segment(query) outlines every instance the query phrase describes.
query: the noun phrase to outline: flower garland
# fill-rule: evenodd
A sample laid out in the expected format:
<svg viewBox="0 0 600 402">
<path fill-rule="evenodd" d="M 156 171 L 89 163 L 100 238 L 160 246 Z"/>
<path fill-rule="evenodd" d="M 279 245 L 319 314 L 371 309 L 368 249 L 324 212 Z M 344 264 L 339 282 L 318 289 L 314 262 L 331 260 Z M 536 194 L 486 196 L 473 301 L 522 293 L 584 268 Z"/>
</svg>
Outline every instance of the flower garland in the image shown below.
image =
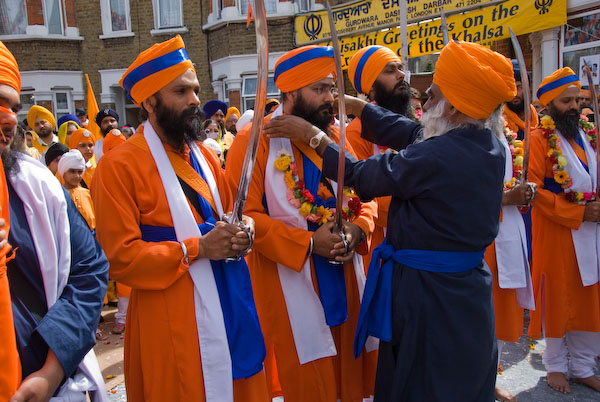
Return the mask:
<svg viewBox="0 0 600 402">
<path fill-rule="evenodd" d="M 327 208 L 323 206 L 318 206 L 314 204 L 315 198 L 305 186 L 304 181 L 299 180 L 297 164 L 292 161 L 291 155 L 284 150 L 278 152 L 278 157 L 274 163 L 275 168 L 283 172 L 285 182 L 287 186 L 286 196 L 291 205 L 299 209 L 299 214 L 309 221 L 320 225 L 325 223 L 332 217 L 335 212 L 335 208 Z M 352 220 L 361 214 L 361 204 L 359 199 L 353 189 L 344 186 L 343 194 L 344 200 L 348 200 L 342 211 L 343 219 Z"/>
<path fill-rule="evenodd" d="M 564 168 L 567 166 L 567 159 L 564 157 L 560 148 L 561 140 L 555 131 L 556 127 L 552 118 L 548 114 L 540 120 L 543 135 L 548 141 L 549 148 L 547 155 L 552 165 L 552 172 L 554 180 L 565 190 L 565 198 L 571 202 L 579 204 L 584 204 L 589 201 L 594 200 L 595 196 L 594 192 L 584 192 L 566 191 L 572 187 L 572 179 Z M 579 124 L 586 134 L 588 140 L 594 149 L 596 148 L 596 132 L 592 124 L 580 118 Z"/>
<path fill-rule="evenodd" d="M 512 158 L 512 166 L 513 176 L 510 181 L 504 184 L 504 190 L 506 191 L 512 188 L 521 183 L 522 178 L 523 162 L 524 149 L 523 146 L 523 141 L 517 139 L 517 134 L 510 130 L 506 122 L 505 121 L 504 130 L 504 134 L 508 143 L 510 151 Z"/>
</svg>

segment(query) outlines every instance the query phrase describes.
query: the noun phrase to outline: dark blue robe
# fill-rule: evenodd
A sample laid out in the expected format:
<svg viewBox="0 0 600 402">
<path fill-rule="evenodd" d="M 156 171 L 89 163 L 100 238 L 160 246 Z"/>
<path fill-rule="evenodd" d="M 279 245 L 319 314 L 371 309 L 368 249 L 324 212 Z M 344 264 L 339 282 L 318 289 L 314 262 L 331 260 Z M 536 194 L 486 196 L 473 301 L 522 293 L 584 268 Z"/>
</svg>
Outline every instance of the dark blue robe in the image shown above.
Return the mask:
<svg viewBox="0 0 600 402">
<path fill-rule="evenodd" d="M 361 200 L 366 201 L 379 196 L 392 195 L 388 216 L 387 241 L 396 250 L 406 249 L 467 252 L 482 251 L 496 238 L 501 205 L 505 160 L 505 152 L 501 143 L 489 130 L 471 128 L 457 129 L 417 144 L 411 144 L 421 135 L 421 126 L 409 119 L 372 105 L 366 105 L 361 117 L 363 139 L 401 151 L 397 155 L 389 152 L 358 162 L 350 154 L 346 156 L 345 184 L 354 187 Z M 485 263 L 461 273 L 445 273 L 424 271 L 395 263 L 392 282 L 392 340 L 380 343 L 375 395 L 375 401 L 493 401 L 497 359 L 492 296 L 492 277 Z M 328 177 L 336 179 L 338 155 L 336 145 L 332 143 L 323 154 L 323 173 Z"/>
<path fill-rule="evenodd" d="M 9 241 L 16 250 L 16 258 L 8 262 L 7 267 L 18 350 L 22 366 L 22 378 L 40 369 L 44 363 L 50 347 L 62 365 L 66 376 L 72 376 L 83 358 L 96 343 L 95 333 L 99 320 L 108 279 L 108 262 L 102 250 L 91 233 L 86 222 L 80 214 L 68 193 L 64 191 L 70 228 L 71 258 L 71 269 L 67 284 L 54 305 L 48 310 L 44 286 L 37 255 L 22 202 L 8 179 L 10 222 Z"/>
</svg>

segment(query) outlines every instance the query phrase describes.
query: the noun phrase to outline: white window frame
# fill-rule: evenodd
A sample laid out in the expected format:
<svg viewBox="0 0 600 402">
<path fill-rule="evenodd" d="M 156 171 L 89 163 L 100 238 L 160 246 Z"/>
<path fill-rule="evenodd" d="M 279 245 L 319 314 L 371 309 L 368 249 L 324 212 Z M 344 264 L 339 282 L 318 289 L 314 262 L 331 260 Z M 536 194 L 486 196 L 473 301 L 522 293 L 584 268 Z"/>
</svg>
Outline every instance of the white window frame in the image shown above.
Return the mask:
<svg viewBox="0 0 600 402">
<path fill-rule="evenodd" d="M 73 105 L 72 88 L 62 87 L 52 88 L 52 100 L 53 104 L 54 114 L 57 119 L 61 116 L 66 114 L 73 113 L 74 110 Z M 57 94 L 62 93 L 66 94 L 67 100 L 67 108 L 63 108 L 59 109 L 58 107 Z"/>
<path fill-rule="evenodd" d="M 168 33 L 183 33 L 188 31 L 187 27 L 184 24 L 183 9 L 182 0 L 177 0 L 179 5 L 179 12 L 180 20 L 178 26 L 168 27 L 160 27 L 160 0 L 152 0 L 153 7 L 154 21 L 154 28 L 149 32 L 153 35 Z"/>
<path fill-rule="evenodd" d="M 63 36 L 66 32 L 65 15 L 64 16 L 65 9 L 64 4 L 64 0 L 42 0 L 42 5 L 44 16 L 44 24 L 46 28 L 49 35 L 59 35 Z M 60 21 L 61 33 L 57 34 L 49 34 L 49 27 L 48 23 L 49 19 L 49 11 L 47 8 L 47 1 L 54 1 L 58 4 Z"/>
<path fill-rule="evenodd" d="M 110 0 L 100 0 L 101 14 L 103 34 L 98 37 L 102 39 L 133 36 L 135 35 L 132 31 L 131 23 L 130 8 L 130 0 L 124 0 L 125 6 L 125 10 L 127 27 L 125 30 L 117 31 L 112 31 L 112 22 L 111 15 Z"/>
<path fill-rule="evenodd" d="M 564 54 L 567 53 L 580 50 L 597 47 L 600 47 L 600 39 L 578 44 L 566 46 L 564 40 L 564 38 L 567 27 L 566 25 L 563 25 L 560 30 L 559 51 L 559 65 L 561 68 L 564 67 Z M 569 24 L 569 20 L 584 17 L 589 15 L 600 14 L 600 9 L 595 9 L 590 11 L 574 14 L 567 17 L 567 24 Z M 578 71 L 576 74 L 579 75 Z"/>
<path fill-rule="evenodd" d="M 250 74 L 248 75 L 242 75 L 242 84 L 240 96 L 240 105 L 243 110 L 240 111 L 243 113 L 247 110 L 246 105 L 246 100 L 256 99 L 256 94 L 245 96 L 246 83 L 248 79 L 257 79 L 257 74 Z M 267 99 L 274 98 L 279 98 L 281 94 L 280 90 L 278 88 L 276 92 L 267 92 L 266 96 Z M 268 78 L 270 79 L 274 79 L 274 75 L 269 73 Z"/>
</svg>

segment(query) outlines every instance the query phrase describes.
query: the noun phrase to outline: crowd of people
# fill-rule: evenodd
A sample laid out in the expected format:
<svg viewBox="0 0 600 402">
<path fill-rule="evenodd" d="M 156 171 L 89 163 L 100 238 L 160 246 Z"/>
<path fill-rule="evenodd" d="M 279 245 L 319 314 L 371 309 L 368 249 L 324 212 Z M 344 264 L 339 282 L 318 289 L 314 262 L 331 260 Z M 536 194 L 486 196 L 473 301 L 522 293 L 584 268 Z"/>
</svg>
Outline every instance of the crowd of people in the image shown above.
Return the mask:
<svg viewBox="0 0 600 402">
<path fill-rule="evenodd" d="M 24 122 L 17 121 L 21 83 L 17 60 L 0 41 L 0 261 L 0 399 L 14 401 L 62 401 L 109 400 L 92 346 L 105 335 L 97 329 L 103 305 L 116 302 L 114 334 L 125 334 L 125 385 L 129 401 L 268 401 L 279 395 L 287 401 L 516 401 L 514 394 L 495 385 L 502 347 L 524 335 L 524 316 L 529 315 L 528 335 L 547 341 L 543 358 L 549 387 L 559 392 L 570 393 L 570 382 L 579 382 L 600 392 L 600 379 L 593 374 L 600 348 L 600 203 L 597 198 L 596 130 L 591 122 L 589 95 L 571 68 L 562 68 L 544 78 L 536 93 L 536 104 L 525 105 L 518 64 L 479 44 L 454 41 L 443 47 L 426 97 L 407 83 L 401 59 L 386 46 L 366 46 L 349 59 L 348 77 L 359 97 L 343 95 L 347 111 L 344 178 L 338 177 L 340 122 L 334 112 L 336 71 L 332 47 L 306 45 L 283 54 L 273 68 L 280 99 L 268 99 L 242 223 L 229 223 L 251 137 L 253 114 L 213 99 L 201 105 L 197 75 L 180 35 L 140 52 L 119 81 L 126 94 L 141 109 L 142 123 L 135 127 L 120 124 L 118 112 L 106 107 L 91 117 L 100 131 L 94 132 L 84 109 L 58 118 L 40 104 L 31 107 Z M 525 124 L 531 129 L 530 154 L 524 151 Z M 525 109 L 531 109 L 531 122 L 525 122 Z M 339 195 L 336 179 L 345 185 Z"/>
</svg>

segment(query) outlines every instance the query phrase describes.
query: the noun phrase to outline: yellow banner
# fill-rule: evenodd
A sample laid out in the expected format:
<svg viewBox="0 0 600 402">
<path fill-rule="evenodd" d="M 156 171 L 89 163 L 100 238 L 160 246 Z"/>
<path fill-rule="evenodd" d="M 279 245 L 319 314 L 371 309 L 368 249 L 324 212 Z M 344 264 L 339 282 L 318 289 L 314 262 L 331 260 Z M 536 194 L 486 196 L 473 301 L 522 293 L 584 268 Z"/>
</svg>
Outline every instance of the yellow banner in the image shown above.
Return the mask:
<svg viewBox="0 0 600 402">
<path fill-rule="evenodd" d="M 346 3 L 331 9 L 338 36 L 347 35 L 400 23 L 400 0 L 364 0 L 356 2 Z M 407 16 L 408 22 L 414 22 L 425 19 L 431 19 L 439 16 L 441 7 L 447 13 L 458 10 L 476 7 L 492 2 L 496 2 L 500 0 L 407 0 Z M 319 11 L 300 15 L 295 18 L 295 40 L 297 45 L 305 44 L 330 38 L 329 22 L 326 9 Z"/>
<path fill-rule="evenodd" d="M 566 24 L 566 0 L 507 0 L 506 2 L 486 7 L 482 9 L 448 17 L 447 22 L 450 39 L 480 43 L 488 45 L 497 40 L 510 37 L 508 27 L 510 26 L 517 36 Z M 410 58 L 438 52 L 443 48 L 443 35 L 439 18 L 418 24 L 408 25 L 408 54 Z M 347 62 L 355 52 L 366 46 L 373 45 L 382 45 L 390 48 L 400 55 L 400 28 L 394 28 L 366 34 L 339 38 L 341 50 L 343 67 L 347 69 Z M 330 41 L 325 44 L 330 45 Z"/>
</svg>

